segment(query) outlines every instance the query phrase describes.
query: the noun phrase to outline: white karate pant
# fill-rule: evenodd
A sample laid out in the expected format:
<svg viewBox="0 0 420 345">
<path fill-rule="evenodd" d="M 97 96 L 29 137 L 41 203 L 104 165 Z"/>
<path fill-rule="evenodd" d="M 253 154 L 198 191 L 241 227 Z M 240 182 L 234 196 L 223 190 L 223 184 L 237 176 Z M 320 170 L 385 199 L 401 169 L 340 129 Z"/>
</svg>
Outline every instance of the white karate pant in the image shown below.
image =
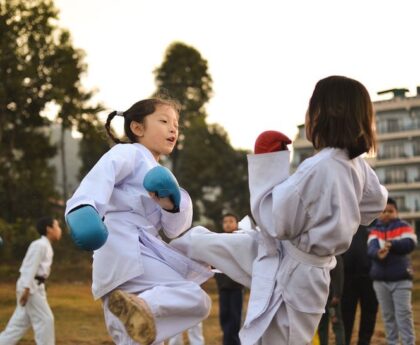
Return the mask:
<svg viewBox="0 0 420 345">
<path fill-rule="evenodd" d="M 205 262 L 220 270 L 231 278 L 247 287 L 251 286 L 254 259 L 257 257 L 258 245 L 257 231 L 247 231 L 228 234 L 215 233 L 199 226 L 191 229 L 182 236 L 174 240 L 170 244 L 194 260 Z M 294 345 L 305 345 L 310 344 L 322 314 L 308 313 L 295 310 L 284 302 L 282 295 L 275 291 L 268 309 L 265 313 L 265 320 L 271 320 L 269 325 L 255 345 L 271 345 L 275 344 Z M 241 344 L 249 344 L 248 340 L 241 337 Z"/>
<path fill-rule="evenodd" d="M 35 292 L 30 295 L 27 303 L 24 307 L 20 305 L 19 300 L 22 294 L 22 290 L 17 292 L 17 306 L 4 331 L 0 335 L 0 345 L 16 345 L 32 325 L 34 333 L 35 343 L 38 345 L 55 345 L 54 317 L 47 301 L 44 284 L 41 284 Z"/>
<path fill-rule="evenodd" d="M 142 261 L 144 265 L 144 274 L 131 280 L 118 287 L 119 289 L 135 294 L 145 300 L 152 312 L 155 320 L 157 335 L 154 345 L 163 345 L 164 340 L 176 335 L 196 325 L 208 316 L 211 306 L 211 299 L 199 285 L 193 282 L 185 280 L 182 276 L 162 261 L 146 254 L 142 254 Z M 112 314 L 108 308 L 108 296 L 103 297 L 105 321 L 109 333 L 114 341 L 117 345 L 138 345 L 127 334 L 125 329 L 119 319 Z"/>
<path fill-rule="evenodd" d="M 200 323 L 195 326 L 194 326 L 187 330 L 188 339 L 190 345 L 205 345 L 202 328 L 202 324 L 200 321 Z M 184 345 L 183 337 L 183 333 L 181 333 L 169 339 L 168 345 Z"/>
</svg>

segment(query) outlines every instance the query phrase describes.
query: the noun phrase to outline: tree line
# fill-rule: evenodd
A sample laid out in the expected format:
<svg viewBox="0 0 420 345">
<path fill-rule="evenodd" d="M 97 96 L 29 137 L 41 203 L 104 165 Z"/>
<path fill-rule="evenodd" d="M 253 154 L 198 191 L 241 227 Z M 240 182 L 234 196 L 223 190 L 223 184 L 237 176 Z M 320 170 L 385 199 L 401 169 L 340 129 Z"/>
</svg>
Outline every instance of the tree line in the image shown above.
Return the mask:
<svg viewBox="0 0 420 345">
<path fill-rule="evenodd" d="M 74 47 L 70 32 L 58 25 L 58 12 L 52 0 L 0 0 L 0 236 L 5 240 L 0 250 L 0 263 L 21 260 L 30 241 L 37 237 L 33 224 L 41 215 L 52 214 L 63 221 L 64 203 L 72 192 L 66 189 L 67 183 L 64 133 L 69 130 L 76 130 L 81 133 L 79 155 L 81 162 L 80 179 L 110 147 L 98 114 L 106 108 L 103 104 L 93 102 L 94 90 L 88 90 L 82 85 L 81 78 L 88 72 L 83 51 Z M 225 211 L 236 212 L 240 217 L 249 214 L 249 198 L 247 174 L 246 151 L 233 149 L 225 130 L 219 124 L 208 124 L 206 106 L 212 96 L 213 88 L 207 62 L 195 48 L 181 42 L 174 42 L 167 49 L 161 65 L 154 71 L 156 90 L 152 96 L 158 95 L 175 99 L 181 103 L 180 123 L 181 129 L 179 141 L 174 151 L 163 163 L 171 168 L 181 185 L 190 193 L 194 206 L 194 221 L 207 226 L 216 231 L 220 230 L 220 217 Z M 77 250 L 66 234 L 56 250 L 56 258 L 63 261 L 76 256 L 82 261 L 89 257 L 88 253 L 74 255 Z M 59 176 L 48 160 L 60 153 L 63 174 Z M 51 143 L 51 124 L 59 124 L 61 135 L 58 144 Z M 55 181 L 59 181 L 64 190 L 58 190 Z M 53 113 L 47 109 L 56 109 Z"/>
</svg>

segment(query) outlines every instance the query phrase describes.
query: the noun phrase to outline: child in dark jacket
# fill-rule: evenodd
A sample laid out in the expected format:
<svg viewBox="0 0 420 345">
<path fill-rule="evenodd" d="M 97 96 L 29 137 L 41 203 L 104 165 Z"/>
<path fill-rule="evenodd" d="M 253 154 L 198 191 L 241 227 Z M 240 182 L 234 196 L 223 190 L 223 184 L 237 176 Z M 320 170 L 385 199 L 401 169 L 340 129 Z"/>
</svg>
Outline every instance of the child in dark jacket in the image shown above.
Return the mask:
<svg viewBox="0 0 420 345">
<path fill-rule="evenodd" d="M 381 310 L 386 332 L 387 344 L 391 345 L 398 344 L 400 336 L 403 345 L 415 345 L 415 339 L 411 301 L 413 272 L 408 254 L 414 250 L 417 242 L 417 238 L 413 230 L 409 224 L 399 219 L 397 206 L 395 200 L 388 198 L 387 204 L 385 209 L 373 227 L 368 238 L 368 255 L 373 259 L 370 274 L 374 282 L 374 288 Z"/>
</svg>

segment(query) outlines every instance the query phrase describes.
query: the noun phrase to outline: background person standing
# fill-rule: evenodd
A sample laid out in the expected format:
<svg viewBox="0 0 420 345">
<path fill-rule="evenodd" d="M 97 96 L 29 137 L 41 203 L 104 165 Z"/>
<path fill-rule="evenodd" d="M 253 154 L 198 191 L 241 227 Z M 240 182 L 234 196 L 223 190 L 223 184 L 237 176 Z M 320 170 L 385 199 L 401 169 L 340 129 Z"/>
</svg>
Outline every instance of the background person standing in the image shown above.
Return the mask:
<svg viewBox="0 0 420 345">
<path fill-rule="evenodd" d="M 215 277 L 217 284 L 219 296 L 219 319 L 223 334 L 223 345 L 240 345 L 239 332 L 241 325 L 244 286 L 236 282 L 223 273 L 216 273 Z M 225 213 L 222 218 L 222 225 L 224 233 L 232 233 L 238 229 L 238 225 L 239 219 L 234 213 Z"/>
<path fill-rule="evenodd" d="M 357 345 L 369 345 L 375 328 L 376 318 L 378 308 L 378 304 L 375 292 L 373 289 L 373 282 L 369 275 L 371 260 L 368 256 L 367 251 L 368 228 L 360 225 L 352 240 L 350 248 L 342 255 L 344 264 L 344 284 L 341 304 L 342 308 L 342 315 L 345 332 L 345 344 L 350 345 L 351 341 L 357 306 L 360 302 L 360 315 Z"/>
</svg>

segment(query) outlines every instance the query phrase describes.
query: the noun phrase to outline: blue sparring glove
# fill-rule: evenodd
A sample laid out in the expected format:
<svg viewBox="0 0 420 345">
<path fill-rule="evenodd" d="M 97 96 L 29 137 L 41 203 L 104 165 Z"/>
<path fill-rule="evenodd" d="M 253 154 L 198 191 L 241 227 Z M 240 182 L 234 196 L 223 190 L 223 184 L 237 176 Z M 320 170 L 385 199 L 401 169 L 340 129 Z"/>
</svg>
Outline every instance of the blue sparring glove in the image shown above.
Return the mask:
<svg viewBox="0 0 420 345">
<path fill-rule="evenodd" d="M 149 192 L 155 193 L 159 198 L 168 197 L 170 198 L 174 205 L 174 210 L 179 210 L 181 195 L 178 183 L 175 177 L 170 170 L 162 166 L 156 166 L 147 172 L 144 179 L 143 184 L 144 188 Z"/>
<path fill-rule="evenodd" d="M 70 230 L 70 234 L 73 240 L 78 247 L 84 250 L 89 251 L 95 250 L 101 247 L 106 242 L 108 235 L 108 231 L 105 225 L 101 219 L 97 211 L 91 205 L 82 205 L 82 206 L 71 211 L 66 215 L 66 222 Z"/>
</svg>

